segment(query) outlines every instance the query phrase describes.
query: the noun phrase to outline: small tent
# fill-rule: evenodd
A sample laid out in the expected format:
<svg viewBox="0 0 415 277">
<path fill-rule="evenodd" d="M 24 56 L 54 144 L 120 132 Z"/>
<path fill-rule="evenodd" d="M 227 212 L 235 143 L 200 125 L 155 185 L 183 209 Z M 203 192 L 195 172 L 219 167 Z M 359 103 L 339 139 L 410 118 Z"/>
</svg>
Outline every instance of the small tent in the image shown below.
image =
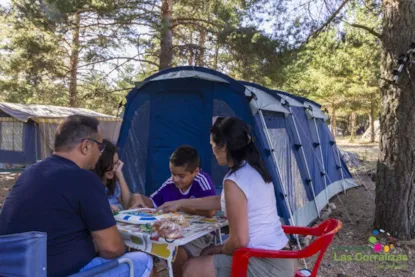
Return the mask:
<svg viewBox="0 0 415 277">
<path fill-rule="evenodd" d="M 125 162 L 124 170 L 126 178 L 132 190 L 148 195 L 157 190 L 169 176 L 169 157 L 176 147 L 183 144 L 190 144 L 198 150 L 201 160 L 201 168 L 211 175 L 218 194 L 222 189 L 222 179 L 227 172 L 227 168 L 219 167 L 209 144 L 209 129 L 217 116 L 236 116 L 250 124 L 258 148 L 268 170 L 272 176 L 279 214 L 286 224 L 306 226 L 313 222 L 332 197 L 338 193 L 356 185 L 353 180 L 324 121 L 326 117 L 315 102 L 283 92 L 271 90 L 256 84 L 237 81 L 219 72 L 199 67 L 178 67 L 159 72 L 140 83 L 127 95 L 127 101 L 118 144 L 120 148 L 121 158 Z"/>
<path fill-rule="evenodd" d="M 119 130 L 121 126 L 121 119 L 116 117 L 99 113 L 86 109 L 44 105 L 4 103 L 0 101 L 0 163 L 16 164 L 23 165 L 31 164 L 50 155 L 53 150 L 54 136 L 57 125 L 67 116 L 77 114 L 94 117 L 98 119 L 104 136 L 114 141 L 118 139 Z"/>
</svg>

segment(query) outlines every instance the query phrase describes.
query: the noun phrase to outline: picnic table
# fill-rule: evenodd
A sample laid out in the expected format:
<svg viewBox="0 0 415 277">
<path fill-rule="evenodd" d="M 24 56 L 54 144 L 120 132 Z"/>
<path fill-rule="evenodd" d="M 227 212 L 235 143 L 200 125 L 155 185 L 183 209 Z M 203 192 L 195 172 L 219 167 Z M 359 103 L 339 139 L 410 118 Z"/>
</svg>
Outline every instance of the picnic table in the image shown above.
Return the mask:
<svg viewBox="0 0 415 277">
<path fill-rule="evenodd" d="M 219 241 L 222 242 L 221 237 L 220 228 L 228 225 L 228 220 L 224 217 L 215 217 L 209 218 L 201 216 L 186 214 L 182 213 L 189 223 L 188 227 L 184 228 L 183 233 L 183 237 L 171 240 L 163 238 L 152 238 L 150 224 L 136 224 L 121 222 L 117 222 L 117 227 L 126 245 L 131 248 L 139 250 L 160 258 L 166 260 L 168 267 L 170 277 L 173 277 L 172 265 L 177 253 L 177 248 L 212 232 L 218 232 Z"/>
</svg>

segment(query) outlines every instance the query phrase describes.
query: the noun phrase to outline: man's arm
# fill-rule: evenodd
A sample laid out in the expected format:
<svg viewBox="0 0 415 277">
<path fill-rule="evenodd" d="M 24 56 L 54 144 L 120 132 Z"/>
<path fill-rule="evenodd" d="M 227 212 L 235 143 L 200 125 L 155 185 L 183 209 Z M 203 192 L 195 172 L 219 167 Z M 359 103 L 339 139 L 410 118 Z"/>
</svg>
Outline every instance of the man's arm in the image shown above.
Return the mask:
<svg viewBox="0 0 415 277">
<path fill-rule="evenodd" d="M 122 255 L 126 252 L 126 248 L 120 235 L 117 229 L 115 220 L 112 214 L 109 203 L 102 184 L 98 177 L 93 172 L 85 172 L 78 175 L 79 181 L 75 183 L 77 184 L 79 209 L 80 215 L 86 229 L 90 232 L 100 256 L 107 259 L 111 259 L 116 258 Z"/>
<path fill-rule="evenodd" d="M 114 259 L 126 253 L 126 247 L 118 231 L 116 226 L 113 226 L 103 230 L 95 231 L 91 232 L 95 244 L 98 251 L 99 256 L 106 259 Z"/>
</svg>

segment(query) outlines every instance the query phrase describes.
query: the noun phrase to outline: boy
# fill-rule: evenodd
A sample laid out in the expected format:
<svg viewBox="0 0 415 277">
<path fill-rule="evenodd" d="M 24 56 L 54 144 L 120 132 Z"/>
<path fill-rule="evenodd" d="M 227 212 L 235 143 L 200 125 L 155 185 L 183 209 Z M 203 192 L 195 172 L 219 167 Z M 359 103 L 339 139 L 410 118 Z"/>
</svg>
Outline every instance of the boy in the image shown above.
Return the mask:
<svg viewBox="0 0 415 277">
<path fill-rule="evenodd" d="M 133 200 L 133 205 L 131 208 L 142 206 L 156 208 L 166 202 L 188 198 L 199 198 L 216 195 L 212 180 L 209 175 L 200 170 L 200 160 L 197 151 L 191 146 L 184 145 L 177 148 L 170 157 L 169 167 L 172 176 L 164 182 L 160 188 L 149 197 L 142 195 L 137 195 Z M 199 256 L 201 251 L 206 247 L 210 245 L 212 241 L 212 236 L 208 235 L 185 245 L 179 248 L 176 258 L 173 264 L 174 276 L 182 276 L 182 267 L 188 259 L 195 256 Z M 214 215 L 215 211 L 205 211 L 190 209 L 182 209 L 183 212 L 210 217 Z"/>
</svg>

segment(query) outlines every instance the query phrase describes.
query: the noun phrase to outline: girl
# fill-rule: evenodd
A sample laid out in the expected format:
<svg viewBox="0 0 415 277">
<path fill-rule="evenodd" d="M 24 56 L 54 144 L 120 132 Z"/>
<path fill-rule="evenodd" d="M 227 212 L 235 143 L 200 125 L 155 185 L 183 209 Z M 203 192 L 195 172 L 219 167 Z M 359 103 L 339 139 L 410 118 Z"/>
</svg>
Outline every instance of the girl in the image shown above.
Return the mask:
<svg viewBox="0 0 415 277">
<path fill-rule="evenodd" d="M 271 177 L 267 172 L 253 141 L 248 125 L 238 118 L 230 117 L 228 118 L 218 118 L 211 129 L 210 142 L 214 154 L 219 164 L 228 167 L 229 171 L 225 176 L 223 182 L 223 190 L 221 196 L 214 196 L 197 199 L 185 199 L 166 203 L 158 209 L 165 211 L 175 211 L 181 208 L 193 208 L 202 210 L 221 209 L 228 216 L 230 234 L 228 240 L 222 245 L 208 247 L 201 253 L 205 256 L 190 259 L 184 267 L 184 276 L 230 276 L 231 272 L 233 252 L 242 247 L 276 250 L 286 248 L 288 240 L 282 229 L 276 206 L 276 199 Z M 282 259 L 250 258 L 248 269 L 248 276 L 279 276 L 284 277 L 295 275 L 295 261 L 290 259 Z"/>
<path fill-rule="evenodd" d="M 140 198 L 140 195 L 131 193 L 125 180 L 122 170 L 124 163 L 120 160 L 118 155 L 116 146 L 108 140 L 104 139 L 103 142 L 105 148 L 100 157 L 99 161 L 98 161 L 94 170 L 104 184 L 108 198 L 109 203 L 113 212 L 114 213 L 119 211 L 125 209 L 129 208 L 132 198 L 136 199 L 137 197 Z"/>
</svg>

